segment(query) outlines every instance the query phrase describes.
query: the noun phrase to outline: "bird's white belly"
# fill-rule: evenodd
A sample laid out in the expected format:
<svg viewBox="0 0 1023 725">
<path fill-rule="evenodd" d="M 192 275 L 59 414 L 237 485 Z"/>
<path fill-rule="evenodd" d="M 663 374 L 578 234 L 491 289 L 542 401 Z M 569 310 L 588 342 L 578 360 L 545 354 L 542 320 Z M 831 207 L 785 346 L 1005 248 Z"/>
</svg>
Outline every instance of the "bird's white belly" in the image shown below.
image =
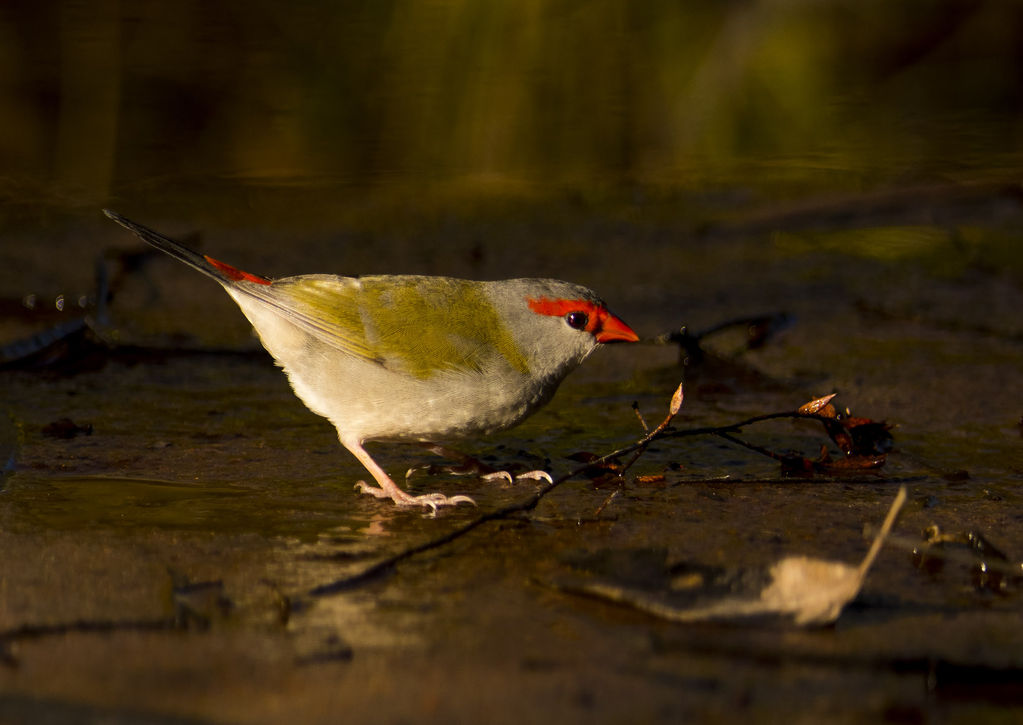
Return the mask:
<svg viewBox="0 0 1023 725">
<path fill-rule="evenodd" d="M 548 400 L 537 387 L 524 378 L 509 386 L 508 381 L 480 374 L 442 374 L 422 380 L 389 371 L 378 365 L 355 360 L 344 360 L 344 364 L 296 365 L 283 364 L 297 396 L 313 411 L 329 419 L 342 435 L 351 434 L 362 440 L 433 440 L 487 433 L 512 427 Z"/>
<path fill-rule="evenodd" d="M 330 420 L 343 438 L 347 436 L 363 440 L 435 440 L 493 432 L 514 426 L 549 400 L 569 368 L 559 371 L 549 379 L 540 379 L 512 367 L 502 358 L 495 356 L 495 370 L 439 370 L 426 377 L 418 377 L 373 361 L 351 355 L 310 335 L 265 306 L 253 303 L 242 295 L 232 294 L 256 330 L 266 348 L 285 371 L 296 394 L 312 411 Z"/>
</svg>

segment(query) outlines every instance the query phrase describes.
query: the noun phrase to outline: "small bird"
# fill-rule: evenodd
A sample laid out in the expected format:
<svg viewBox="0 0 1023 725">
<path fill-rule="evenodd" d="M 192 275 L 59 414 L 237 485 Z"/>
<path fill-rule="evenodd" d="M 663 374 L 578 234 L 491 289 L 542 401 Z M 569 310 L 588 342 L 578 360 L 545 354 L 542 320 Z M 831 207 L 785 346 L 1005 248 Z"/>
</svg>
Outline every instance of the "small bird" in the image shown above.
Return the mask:
<svg viewBox="0 0 1023 725">
<path fill-rule="evenodd" d="M 153 246 L 219 282 L 250 321 L 265 348 L 285 372 L 295 393 L 311 411 L 328 419 L 336 428 L 341 444 L 351 452 L 376 480 L 377 487 L 360 480 L 355 487 L 378 498 L 390 498 L 396 505 L 436 508 L 473 500 L 466 496 L 412 495 L 400 488 L 363 448 L 367 441 L 435 442 L 442 439 L 487 434 L 515 426 L 550 400 L 561 381 L 602 343 L 639 341 L 636 333 L 610 311 L 590 289 L 571 283 L 548 279 L 477 281 L 435 276 L 392 275 L 353 277 L 317 273 L 273 279 L 252 274 L 191 250 L 177 242 L 107 209 L 104 214 Z"/>
</svg>

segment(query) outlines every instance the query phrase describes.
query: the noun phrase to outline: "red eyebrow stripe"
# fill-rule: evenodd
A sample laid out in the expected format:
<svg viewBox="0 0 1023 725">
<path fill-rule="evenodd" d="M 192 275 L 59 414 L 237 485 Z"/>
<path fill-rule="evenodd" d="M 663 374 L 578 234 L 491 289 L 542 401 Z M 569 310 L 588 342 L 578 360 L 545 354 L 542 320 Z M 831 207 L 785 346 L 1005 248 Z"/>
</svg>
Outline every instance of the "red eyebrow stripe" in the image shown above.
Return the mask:
<svg viewBox="0 0 1023 725">
<path fill-rule="evenodd" d="M 552 299 L 545 297 L 527 299 L 530 309 L 539 314 L 547 316 L 561 317 L 571 312 L 578 311 L 585 312 L 589 318 L 585 330 L 592 332 L 599 328 L 608 314 L 607 310 L 601 305 L 585 299 Z"/>
<path fill-rule="evenodd" d="M 527 299 L 528 305 L 535 313 L 547 316 L 562 317 L 572 312 L 584 312 L 588 318 L 585 330 L 591 333 L 599 343 L 627 342 L 637 342 L 641 339 L 632 329 L 616 316 L 610 313 L 603 303 L 582 299 L 552 299 L 545 297 Z"/>
<path fill-rule="evenodd" d="M 236 281 L 246 281 L 264 285 L 270 285 L 271 281 L 263 277 L 259 276 L 240 270 L 209 256 L 204 255 L 205 260 L 230 279 Z"/>
<path fill-rule="evenodd" d="M 573 300 L 563 299 L 557 299 L 553 300 L 546 297 L 539 298 L 527 298 L 530 309 L 539 314 L 550 316 L 562 316 L 573 311 L 585 311 L 589 312 L 597 309 L 597 305 L 589 301 L 580 299 Z"/>
</svg>

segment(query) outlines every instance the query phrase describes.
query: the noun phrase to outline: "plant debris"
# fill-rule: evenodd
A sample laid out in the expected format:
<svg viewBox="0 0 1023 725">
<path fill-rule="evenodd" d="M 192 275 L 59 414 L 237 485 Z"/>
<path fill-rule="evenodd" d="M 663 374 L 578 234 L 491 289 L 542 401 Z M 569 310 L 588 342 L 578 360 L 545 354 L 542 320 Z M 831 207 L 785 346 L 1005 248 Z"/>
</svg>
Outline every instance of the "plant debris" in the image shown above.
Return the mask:
<svg viewBox="0 0 1023 725">
<path fill-rule="evenodd" d="M 882 467 L 893 444 L 892 426 L 885 422 L 854 416 L 846 409 L 845 413 L 839 413 L 831 402 L 836 394 L 830 394 L 805 403 L 790 414 L 781 413 L 758 416 L 730 426 L 723 426 L 709 431 L 724 439 L 777 460 L 781 463 L 783 473 L 790 475 L 821 473 L 830 474 L 867 471 Z M 841 458 L 833 458 L 826 446 L 821 446 L 819 454 L 815 460 L 793 452 L 776 452 L 740 438 L 736 434 L 740 429 L 754 423 L 785 417 L 815 420 L 821 422 L 826 433 L 837 446 L 842 454 Z"/>
<path fill-rule="evenodd" d="M 521 501 L 481 514 L 448 532 L 400 551 L 369 565 L 361 571 L 309 589 L 305 596 L 314 597 L 327 596 L 350 590 L 391 572 L 399 564 L 418 555 L 444 546 L 488 523 L 533 511 L 542 499 L 565 482 L 581 476 L 616 484 L 614 489 L 594 513 L 598 515 L 626 489 L 625 474 L 654 441 L 678 437 L 705 435 L 729 436 L 747 447 L 754 447 L 733 436 L 743 428 L 763 421 L 781 419 L 808 419 L 837 422 L 838 414 L 830 405 L 833 395 L 811 401 L 797 410 L 761 415 L 727 426 L 680 429 L 674 428 L 672 423 L 681 411 L 684 400 L 684 387 L 681 383 L 672 394 L 666 417 L 654 429 L 647 429 L 641 438 L 632 444 L 600 456 L 585 451 L 572 455 L 582 465 L 559 477 L 541 482 L 531 495 Z M 801 622 L 817 622 L 834 610 L 834 617 L 847 600 L 841 600 L 842 591 L 854 596 L 884 537 L 879 535 L 871 552 L 858 569 L 839 563 L 794 557 L 780 561 L 771 572 L 775 587 L 763 589 L 759 607 L 772 606 L 779 611 L 786 606 L 800 606 L 793 614 Z M 827 577 L 833 581 L 825 591 L 830 599 L 821 602 L 822 592 L 808 592 L 802 600 L 790 591 L 802 579 L 813 581 Z M 654 475 L 635 479 L 638 485 L 662 487 L 662 477 Z M 886 522 L 889 529 L 906 493 L 900 489 L 900 495 Z M 879 424 L 890 438 L 887 424 Z M 773 457 L 780 455 L 764 451 Z"/>
<path fill-rule="evenodd" d="M 672 622 L 689 623 L 717 620 L 741 620 L 766 617 L 783 617 L 800 626 L 824 626 L 835 622 L 843 610 L 859 593 L 868 572 L 892 528 L 906 498 L 906 488 L 901 486 L 866 556 L 858 566 L 806 556 L 785 557 L 769 567 L 765 575 L 759 571 L 740 568 L 726 576 L 718 575 L 710 577 L 694 568 L 694 575 L 684 578 L 682 586 L 675 585 L 666 590 L 656 591 L 602 579 L 562 582 L 555 585 L 561 591 L 588 596 L 633 608 Z M 725 593 L 721 594 L 722 579 L 729 583 Z"/>
<path fill-rule="evenodd" d="M 922 531 L 922 541 L 913 545 L 911 549 L 914 564 L 921 570 L 933 576 L 943 573 L 948 562 L 958 562 L 966 565 L 969 569 L 971 583 L 974 589 L 1004 595 L 1023 586 L 1023 562 L 1014 562 L 983 534 L 977 531 L 950 533 L 943 532 L 937 524 L 931 524 Z"/>
</svg>

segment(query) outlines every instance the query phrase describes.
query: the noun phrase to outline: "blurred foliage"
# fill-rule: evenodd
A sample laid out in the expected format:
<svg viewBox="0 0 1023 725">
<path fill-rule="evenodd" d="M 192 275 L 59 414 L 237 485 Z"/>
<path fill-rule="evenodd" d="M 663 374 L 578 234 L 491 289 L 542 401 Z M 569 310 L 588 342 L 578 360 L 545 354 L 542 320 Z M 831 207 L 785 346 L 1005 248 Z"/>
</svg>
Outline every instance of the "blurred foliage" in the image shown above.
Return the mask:
<svg viewBox="0 0 1023 725">
<path fill-rule="evenodd" d="M 226 177 L 251 183 L 303 183 L 328 178 L 364 186 L 467 181 L 475 185 L 575 186 L 749 187 L 768 197 L 822 188 L 854 191 L 898 180 L 1005 178 L 1019 170 L 1023 117 L 1023 13 L 1018 2 L 955 0 L 840 0 L 656 1 L 602 0 L 376 0 L 276 2 L 268 0 L 96 0 L 92 2 L 7 0 L 0 7 L 0 161 L 7 186 L 0 196 L 58 193 L 89 202 L 154 188 L 181 177 Z"/>
</svg>

